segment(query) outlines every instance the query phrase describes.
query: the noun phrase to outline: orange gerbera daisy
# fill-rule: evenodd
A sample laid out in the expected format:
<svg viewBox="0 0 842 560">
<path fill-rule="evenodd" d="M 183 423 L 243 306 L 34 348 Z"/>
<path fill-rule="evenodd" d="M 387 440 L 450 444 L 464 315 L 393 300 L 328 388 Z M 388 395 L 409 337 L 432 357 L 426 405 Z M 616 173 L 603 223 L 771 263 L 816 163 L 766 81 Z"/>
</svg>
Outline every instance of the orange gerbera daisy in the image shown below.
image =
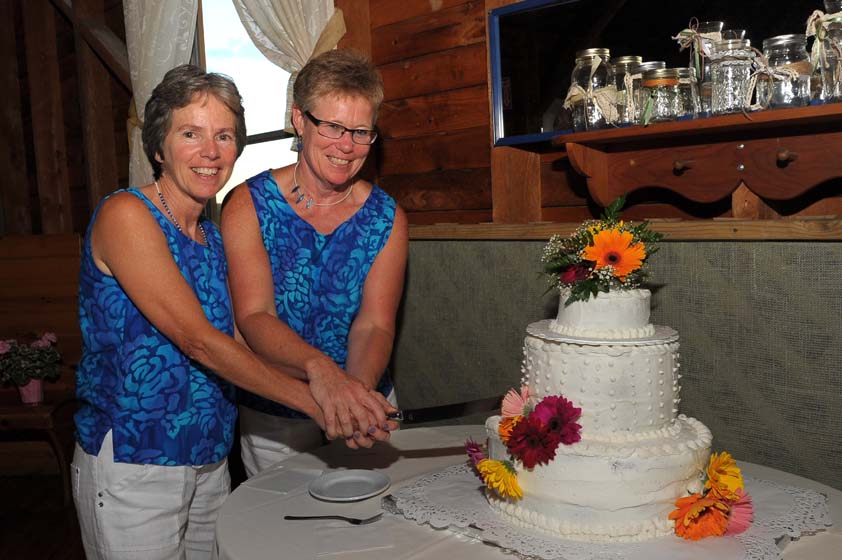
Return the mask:
<svg viewBox="0 0 842 560">
<path fill-rule="evenodd" d="M 678 536 L 691 540 L 697 540 L 710 536 L 719 536 L 725 533 L 728 523 L 728 516 L 729 508 L 727 504 L 712 497 L 703 497 L 698 493 L 678 499 L 675 504 L 678 509 L 669 514 L 669 519 L 675 520 L 675 532 Z"/>
<path fill-rule="evenodd" d="M 524 417 L 521 416 L 512 416 L 508 417 L 502 417 L 498 426 L 498 433 L 502 442 L 505 444 L 509 442 L 508 441 L 516 424 Z"/>
<path fill-rule="evenodd" d="M 633 239 L 632 233 L 614 228 L 600 231 L 593 237 L 593 245 L 585 248 L 582 254 L 582 258 L 595 262 L 597 269 L 603 268 L 609 265 L 613 267 L 614 273 L 619 279 L 623 280 L 630 273 L 640 268 L 646 256 L 645 247 L 641 241 L 632 245 Z"/>
</svg>

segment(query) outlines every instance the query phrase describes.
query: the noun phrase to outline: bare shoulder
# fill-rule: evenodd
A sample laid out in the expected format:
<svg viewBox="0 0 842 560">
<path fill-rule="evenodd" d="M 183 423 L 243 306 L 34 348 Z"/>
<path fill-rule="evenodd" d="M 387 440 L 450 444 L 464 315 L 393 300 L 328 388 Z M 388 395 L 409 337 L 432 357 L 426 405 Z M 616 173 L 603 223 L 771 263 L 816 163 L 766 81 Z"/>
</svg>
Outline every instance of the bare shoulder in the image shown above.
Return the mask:
<svg viewBox="0 0 842 560">
<path fill-rule="evenodd" d="M 221 207 L 222 218 L 225 219 L 226 215 L 231 216 L 239 213 L 248 208 L 253 207 L 252 199 L 247 184 L 244 182 L 234 187 L 226 196 Z"/>
<path fill-rule="evenodd" d="M 139 198 L 127 192 L 122 192 L 111 196 L 103 203 L 98 213 L 94 229 L 107 230 L 116 229 L 118 236 L 120 231 L 131 231 L 131 227 L 157 227 L 154 217 L 145 203 Z"/>
</svg>

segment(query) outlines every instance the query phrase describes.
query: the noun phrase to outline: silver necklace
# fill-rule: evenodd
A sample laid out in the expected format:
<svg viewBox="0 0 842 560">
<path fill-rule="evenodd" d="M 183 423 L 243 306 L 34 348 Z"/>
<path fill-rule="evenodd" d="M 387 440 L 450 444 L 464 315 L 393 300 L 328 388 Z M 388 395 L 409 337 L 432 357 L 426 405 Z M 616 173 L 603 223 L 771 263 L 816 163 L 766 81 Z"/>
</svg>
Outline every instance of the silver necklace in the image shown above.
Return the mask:
<svg viewBox="0 0 842 560">
<path fill-rule="evenodd" d="M 175 226 L 178 231 L 184 233 L 180 224 L 170 210 L 164 197 L 157 181 L 154 182 L 158 196 L 166 213 Z M 200 221 L 197 224 L 203 238 L 205 245 L 208 245 L 207 235 Z"/>
<path fill-rule="evenodd" d="M 300 163 L 299 161 L 294 168 L 293 177 L 293 187 L 290 194 L 296 195 L 295 204 L 298 205 L 306 198 L 305 208 L 309 210 L 311 207 L 315 206 L 326 207 L 340 204 L 349 198 L 352 193 L 355 183 L 353 183 L 348 189 L 345 195 L 339 200 L 328 203 L 320 203 L 314 202 L 313 198 L 308 194 L 306 194 L 304 188 L 297 182 L 297 170 Z"/>
</svg>

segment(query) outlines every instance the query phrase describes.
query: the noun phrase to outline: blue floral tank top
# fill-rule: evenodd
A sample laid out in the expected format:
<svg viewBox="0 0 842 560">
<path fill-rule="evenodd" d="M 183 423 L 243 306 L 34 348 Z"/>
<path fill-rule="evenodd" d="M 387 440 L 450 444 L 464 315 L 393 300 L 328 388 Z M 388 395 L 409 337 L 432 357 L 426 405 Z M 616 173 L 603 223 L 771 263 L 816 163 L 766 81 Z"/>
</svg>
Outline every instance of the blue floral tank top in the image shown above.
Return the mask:
<svg viewBox="0 0 842 560">
<path fill-rule="evenodd" d="M 77 398 L 82 402 L 75 418 L 78 442 L 86 453 L 97 455 L 108 430 L 112 430 L 115 462 L 166 465 L 203 465 L 215 463 L 226 457 L 232 447 L 236 414 L 236 391 L 233 385 L 185 355 L 149 322 L 128 297 L 115 278 L 105 274 L 96 267 L 92 254 L 90 234 L 102 202 L 92 218 L 84 244 L 80 270 L 79 311 L 84 354 L 77 368 Z M 113 194 L 127 192 L 143 200 L 160 225 L 179 269 L 199 300 L 207 318 L 216 328 L 233 336 L 233 318 L 227 284 L 227 266 L 218 229 L 209 220 L 202 223 L 207 236 L 207 247 L 185 236 L 137 189 L 126 189 Z"/>
<path fill-rule="evenodd" d="M 385 245 L 391 233 L 396 209 L 395 200 L 375 185 L 365 203 L 353 216 L 326 235 L 320 233 L 298 215 L 283 196 L 270 171 L 265 171 L 247 181 L 257 215 L 264 244 L 270 260 L 274 286 L 274 298 L 278 316 L 283 321 L 308 343 L 323 352 L 344 369 L 346 365 L 349 330 L 360 309 L 365 279 L 375 259 Z M 302 413 L 242 390 L 239 401 L 250 408 L 273 415 L 296 418 L 307 418 Z M 391 377 L 385 373 L 376 389 L 386 396 L 392 389 Z"/>
</svg>

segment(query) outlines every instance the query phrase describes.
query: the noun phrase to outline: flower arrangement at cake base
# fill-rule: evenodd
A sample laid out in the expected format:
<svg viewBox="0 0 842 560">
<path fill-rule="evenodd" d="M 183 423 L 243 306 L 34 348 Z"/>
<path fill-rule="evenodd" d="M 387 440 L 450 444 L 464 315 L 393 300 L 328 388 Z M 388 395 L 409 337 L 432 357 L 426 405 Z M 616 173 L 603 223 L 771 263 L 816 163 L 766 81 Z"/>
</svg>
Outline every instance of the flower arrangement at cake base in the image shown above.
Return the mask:
<svg viewBox="0 0 842 560">
<path fill-rule="evenodd" d="M 583 507 L 587 500 L 571 499 L 583 486 L 597 488 L 596 479 L 575 468 L 575 447 L 581 440 L 581 426 L 575 422 L 582 411 L 561 395 L 546 397 L 533 406 L 530 401 L 528 387 L 521 387 L 520 392 L 512 390 L 504 397 L 500 419 L 490 423 L 496 426 L 496 439 L 491 437 L 492 447 L 497 440 L 505 446 L 506 459 L 499 456 L 499 450 L 488 455 L 481 445 L 471 439 L 466 442 L 465 448 L 474 471 L 489 490 L 487 497 L 492 507 L 511 517 L 514 524 L 568 538 L 592 541 L 640 541 L 673 533 L 686 539 L 697 540 L 705 537 L 738 534 L 750 527 L 753 515 L 752 499 L 745 490 L 740 469 L 728 453 L 712 454 L 706 470 L 706 480 L 703 484 L 700 470 L 682 482 L 694 491 L 675 499 L 673 511 L 667 513 L 670 501 L 659 500 L 655 505 L 656 517 L 636 522 L 616 523 L 617 519 L 611 520 L 611 507 L 600 513 L 597 508 Z M 610 480 L 604 480 L 609 491 L 594 503 L 621 502 L 623 498 Z M 524 478 L 528 482 L 527 490 L 541 489 L 544 495 L 534 496 L 524 508 L 524 493 L 519 480 Z M 635 499 L 651 494 L 651 488 L 641 492 L 630 485 L 626 492 Z M 650 509 L 637 504 L 631 518 L 649 515 Z M 566 478 L 557 478 L 563 467 L 550 467 L 559 454 L 564 467 Z M 556 499 L 556 504 L 541 503 L 541 498 Z M 604 517 L 604 524 L 593 524 L 593 518 Z M 630 473 L 626 484 L 634 485 L 634 473 Z M 564 496 L 568 498 L 570 509 L 565 511 Z M 569 476 L 583 476 L 582 480 L 574 481 Z M 578 510 L 576 516 L 560 517 Z M 571 446 L 570 452 L 559 446 Z M 588 452 L 586 448 L 583 454 L 587 461 Z M 544 469 L 536 474 L 536 467 Z"/>
</svg>

